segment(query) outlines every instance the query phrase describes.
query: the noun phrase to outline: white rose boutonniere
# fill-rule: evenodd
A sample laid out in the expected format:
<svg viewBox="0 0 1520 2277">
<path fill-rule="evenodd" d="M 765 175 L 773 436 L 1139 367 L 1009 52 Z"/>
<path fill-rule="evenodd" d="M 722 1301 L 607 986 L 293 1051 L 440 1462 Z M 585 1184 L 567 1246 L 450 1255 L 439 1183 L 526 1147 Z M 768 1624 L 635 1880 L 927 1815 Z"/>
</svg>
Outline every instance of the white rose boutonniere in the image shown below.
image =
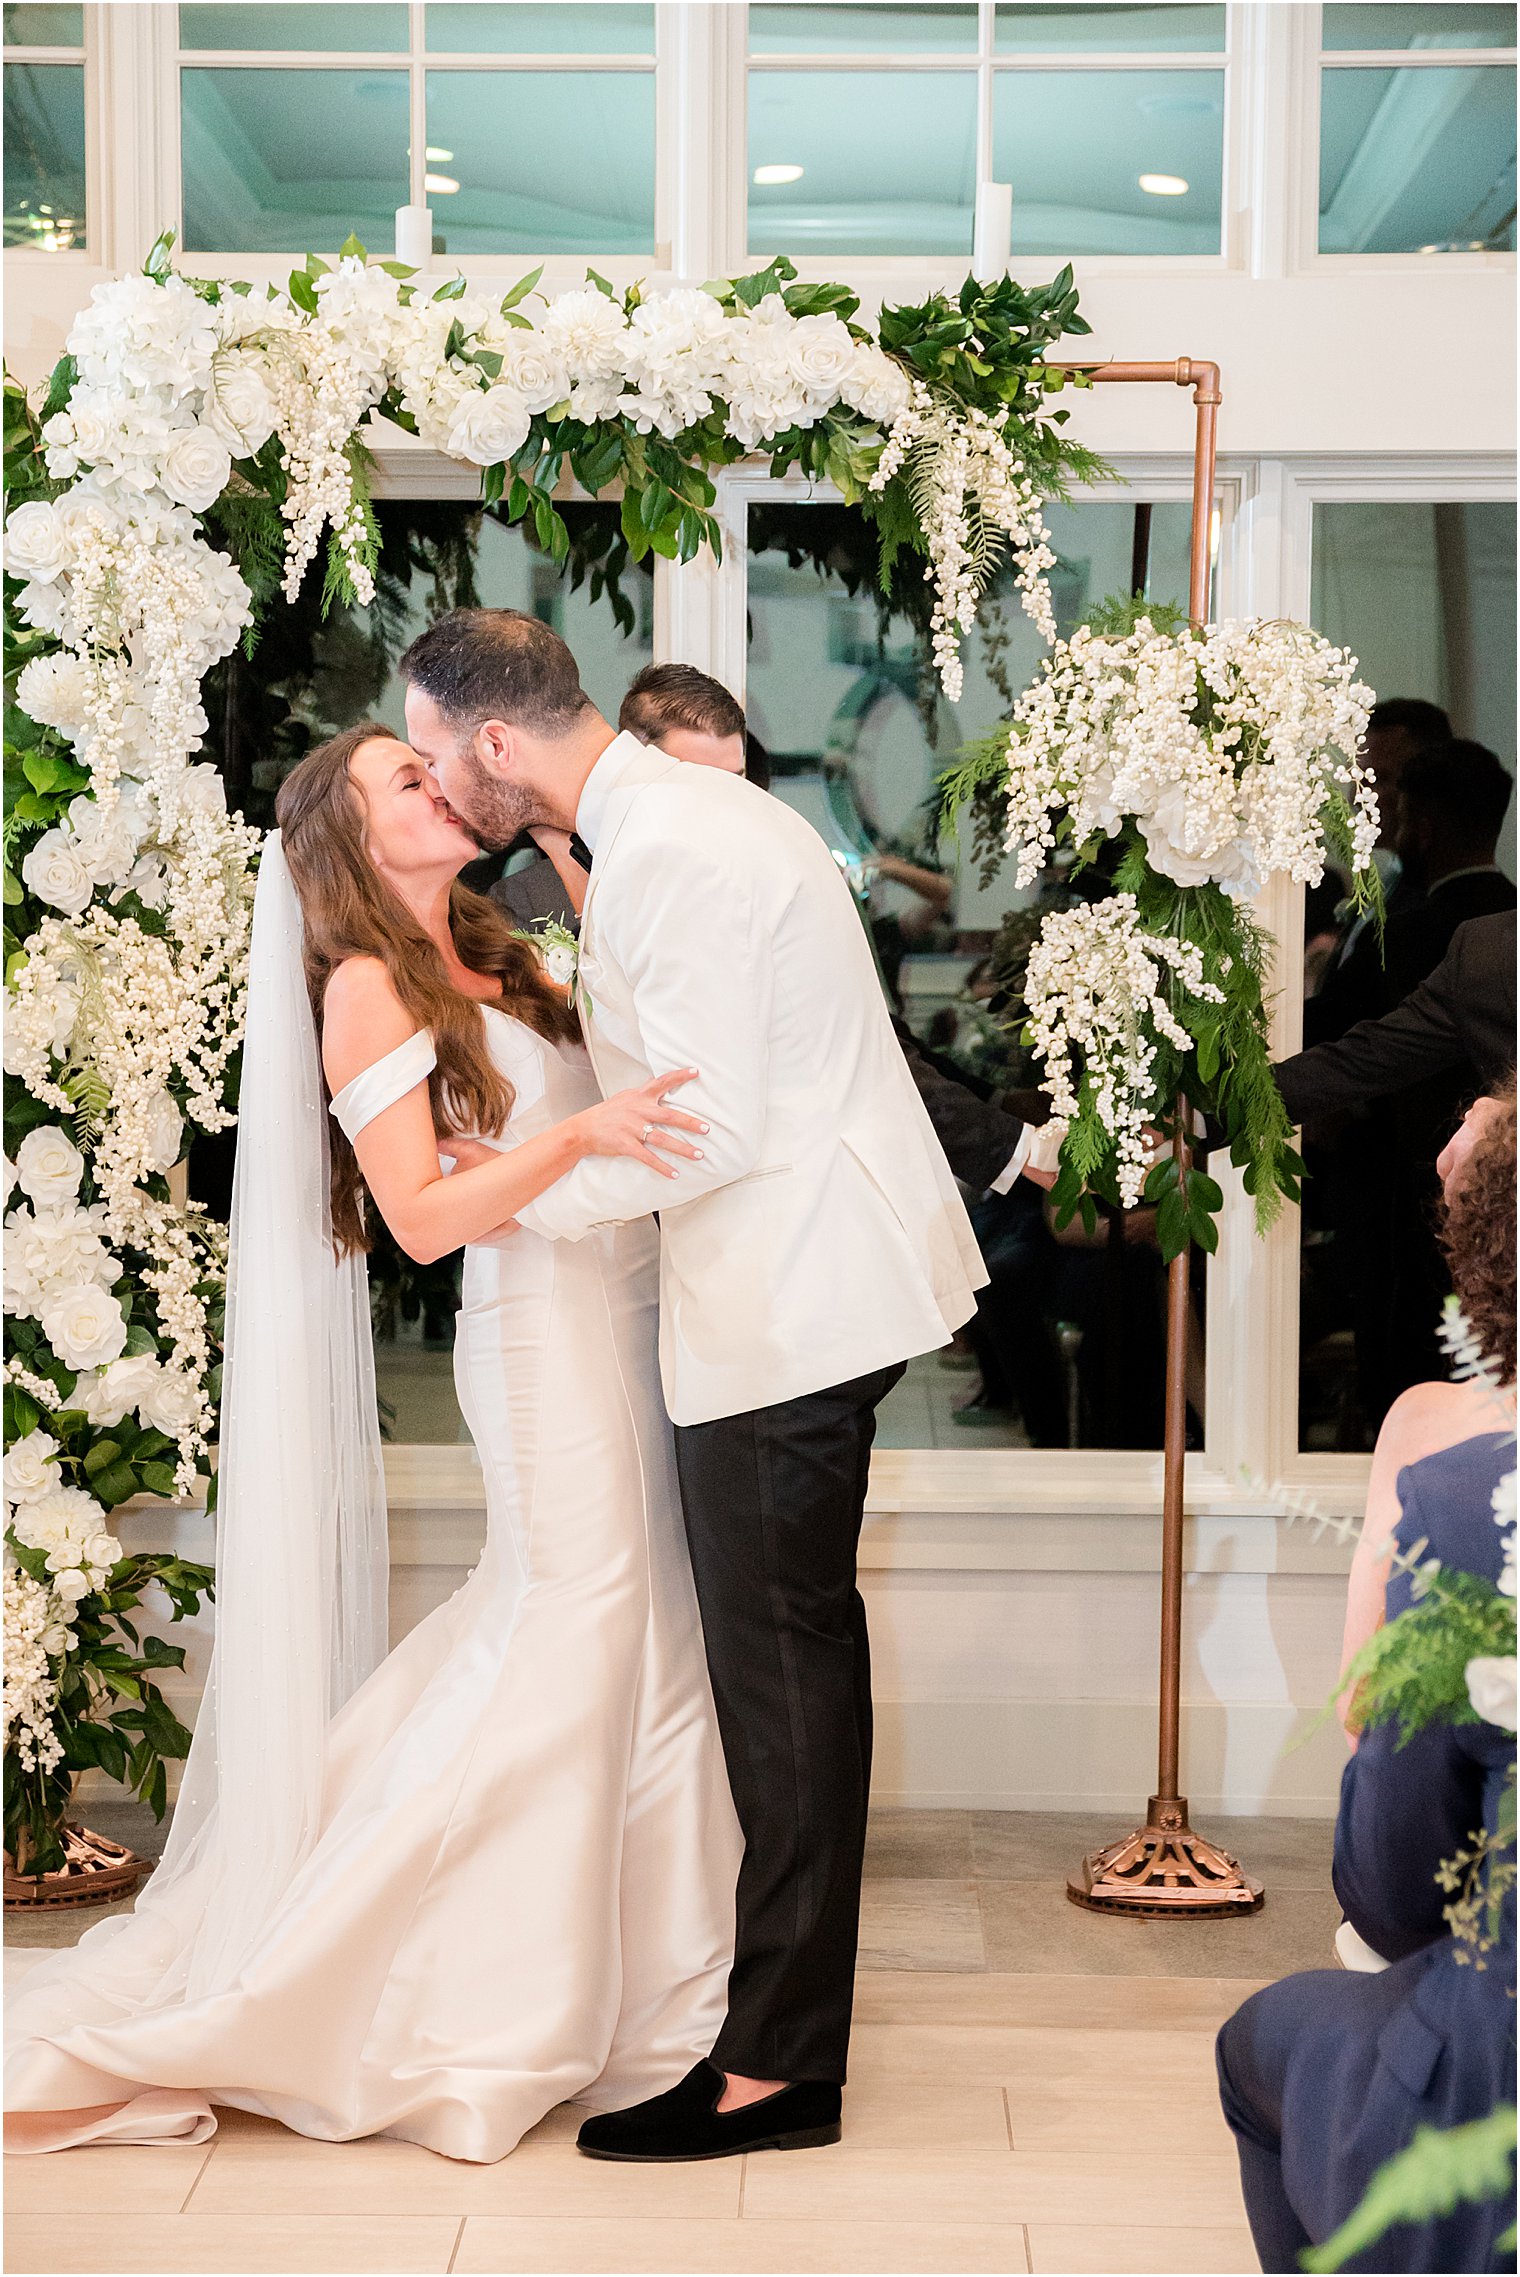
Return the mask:
<svg viewBox="0 0 1520 2277">
<path fill-rule="evenodd" d="M 574 932 L 557 920 L 546 920 L 536 928 L 525 932 L 522 937 L 532 942 L 539 952 L 547 976 L 555 985 L 566 989 L 575 1009 L 589 1011 L 589 998 L 585 996 L 579 977 L 579 941 Z"/>
</svg>

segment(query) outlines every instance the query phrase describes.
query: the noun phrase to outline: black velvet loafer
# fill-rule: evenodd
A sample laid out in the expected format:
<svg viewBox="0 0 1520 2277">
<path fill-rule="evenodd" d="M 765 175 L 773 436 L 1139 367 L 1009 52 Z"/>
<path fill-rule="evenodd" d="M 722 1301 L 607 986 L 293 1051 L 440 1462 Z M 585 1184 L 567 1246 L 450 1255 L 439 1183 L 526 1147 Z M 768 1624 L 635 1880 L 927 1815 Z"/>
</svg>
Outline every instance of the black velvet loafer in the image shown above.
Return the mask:
<svg viewBox="0 0 1520 2277">
<path fill-rule="evenodd" d="M 583 2153 L 603 2159 L 638 2162 L 698 2161 L 769 2149 L 796 2149 L 834 2144 L 840 2140 L 842 2093 L 837 2083 L 802 2082 L 787 2087 L 758 2102 L 726 2114 L 716 2110 L 725 2086 L 725 2075 L 704 2058 L 675 2088 L 626 2110 L 595 2115 L 582 2125 L 576 2142 Z"/>
</svg>

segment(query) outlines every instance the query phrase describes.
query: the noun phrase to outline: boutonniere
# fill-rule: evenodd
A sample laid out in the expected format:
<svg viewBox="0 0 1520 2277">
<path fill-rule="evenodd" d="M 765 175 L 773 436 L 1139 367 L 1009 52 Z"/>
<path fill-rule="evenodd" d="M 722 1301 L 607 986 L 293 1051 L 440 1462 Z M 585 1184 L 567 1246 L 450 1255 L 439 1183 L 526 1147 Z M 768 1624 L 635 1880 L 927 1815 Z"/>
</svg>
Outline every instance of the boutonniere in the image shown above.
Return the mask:
<svg viewBox="0 0 1520 2277">
<path fill-rule="evenodd" d="M 542 959 L 547 977 L 557 985 L 567 989 L 572 1007 L 584 1014 L 590 1014 L 590 998 L 579 978 L 579 941 L 577 935 L 559 920 L 548 919 L 521 935 L 534 943 Z"/>
</svg>

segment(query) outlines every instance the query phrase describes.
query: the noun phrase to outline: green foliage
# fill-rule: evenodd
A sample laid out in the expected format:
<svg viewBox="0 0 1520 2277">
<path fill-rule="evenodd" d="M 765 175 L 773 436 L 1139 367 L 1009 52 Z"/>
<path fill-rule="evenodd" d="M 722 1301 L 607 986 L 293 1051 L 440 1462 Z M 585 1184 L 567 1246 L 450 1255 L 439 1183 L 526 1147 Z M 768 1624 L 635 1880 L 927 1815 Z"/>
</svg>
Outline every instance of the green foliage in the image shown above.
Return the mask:
<svg viewBox="0 0 1520 2277">
<path fill-rule="evenodd" d="M 1360 2205 L 1323 2245 L 1302 2255 L 1304 2269 L 1318 2273 L 1338 2272 L 1354 2257 L 1364 2254 L 1393 2225 L 1420 2222 L 1448 2214 L 1461 2204 L 1503 2200 L 1513 2192 L 1516 2148 L 1516 2108 L 1506 2103 L 1480 2119 L 1448 2130 L 1420 2127 L 1410 2144 L 1377 2170 Z"/>
<path fill-rule="evenodd" d="M 1345 1671 L 1335 1697 L 1351 1689 L 1363 1724 L 1397 1721 L 1400 1747 L 1431 1723 L 1469 1724 L 1479 1720 L 1470 1703 L 1466 1679 L 1467 1662 L 1475 1657 L 1512 1656 L 1516 1649 L 1516 1604 L 1482 1577 L 1442 1567 L 1430 1576 L 1424 1597 L 1374 1633 Z"/>
</svg>

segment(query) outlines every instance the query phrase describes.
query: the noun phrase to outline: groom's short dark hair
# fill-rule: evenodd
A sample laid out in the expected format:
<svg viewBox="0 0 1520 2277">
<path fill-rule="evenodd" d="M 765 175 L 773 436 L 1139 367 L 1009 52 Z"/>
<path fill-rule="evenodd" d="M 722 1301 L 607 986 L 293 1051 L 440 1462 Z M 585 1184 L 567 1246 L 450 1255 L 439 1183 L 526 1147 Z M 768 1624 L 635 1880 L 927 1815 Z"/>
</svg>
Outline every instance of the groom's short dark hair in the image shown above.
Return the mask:
<svg viewBox="0 0 1520 2277">
<path fill-rule="evenodd" d="M 469 733 L 484 720 L 496 719 L 551 737 L 567 732 L 590 707 L 571 649 L 549 625 L 524 612 L 502 607 L 453 610 L 430 625 L 403 653 L 398 667 L 404 678 L 423 689 L 450 723 Z"/>
</svg>

